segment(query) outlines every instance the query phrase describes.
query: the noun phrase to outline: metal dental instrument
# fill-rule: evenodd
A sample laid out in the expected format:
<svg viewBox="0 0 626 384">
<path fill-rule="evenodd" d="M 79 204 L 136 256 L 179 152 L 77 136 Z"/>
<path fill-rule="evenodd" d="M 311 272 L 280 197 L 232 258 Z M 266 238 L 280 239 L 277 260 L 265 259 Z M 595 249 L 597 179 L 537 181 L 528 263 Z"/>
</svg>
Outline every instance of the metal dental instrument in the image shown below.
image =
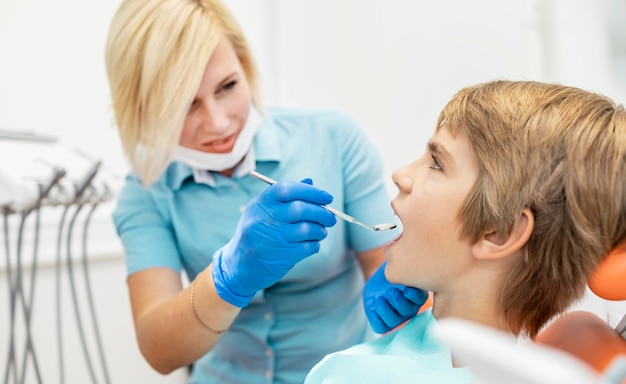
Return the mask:
<svg viewBox="0 0 626 384">
<path fill-rule="evenodd" d="M 398 225 L 391 223 L 387 223 L 377 224 L 373 226 L 367 225 L 344 213 L 338 210 L 327 205 L 321 205 L 336 216 L 348 222 L 355 224 L 372 231 L 381 231 L 394 229 Z M 249 172 L 249 175 L 254 177 L 268 184 L 272 185 L 276 183 L 276 181 L 256 171 L 253 170 Z"/>
</svg>

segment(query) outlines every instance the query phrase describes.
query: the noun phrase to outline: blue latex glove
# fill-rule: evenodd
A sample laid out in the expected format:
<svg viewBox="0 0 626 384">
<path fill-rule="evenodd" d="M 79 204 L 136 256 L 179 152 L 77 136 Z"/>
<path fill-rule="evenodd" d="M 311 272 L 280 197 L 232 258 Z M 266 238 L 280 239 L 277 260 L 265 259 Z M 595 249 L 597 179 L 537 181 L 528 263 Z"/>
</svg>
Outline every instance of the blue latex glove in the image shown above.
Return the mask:
<svg viewBox="0 0 626 384">
<path fill-rule="evenodd" d="M 250 201 L 247 205 L 231 240 L 213 255 L 212 275 L 217 292 L 222 299 L 238 307 L 245 307 L 257 292 L 274 284 L 280 279 L 297 263 L 303 259 L 318 252 L 320 248 L 320 243 L 327 235 L 326 227 L 330 227 L 336 224 L 336 217 L 321 205 L 330 203 L 333 199 L 330 194 L 311 185 L 310 179 L 306 179 L 301 182 L 281 181 L 269 187 L 261 194 Z"/>
<path fill-rule="evenodd" d="M 420 308 L 428 298 L 428 292 L 412 287 L 390 283 L 385 277 L 384 272 L 387 262 L 385 261 L 373 275 L 369 278 L 364 287 L 363 296 L 365 311 L 371 327 L 377 333 L 384 333 L 393 329 L 407 320 L 415 316 Z"/>
</svg>

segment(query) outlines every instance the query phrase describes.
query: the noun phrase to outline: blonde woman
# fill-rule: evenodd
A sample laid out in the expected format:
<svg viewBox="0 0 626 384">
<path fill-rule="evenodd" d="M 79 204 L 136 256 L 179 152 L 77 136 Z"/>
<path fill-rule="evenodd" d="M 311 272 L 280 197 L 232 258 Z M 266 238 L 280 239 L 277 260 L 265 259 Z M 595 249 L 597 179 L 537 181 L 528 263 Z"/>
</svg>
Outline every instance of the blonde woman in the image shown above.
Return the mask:
<svg viewBox="0 0 626 384">
<path fill-rule="evenodd" d="M 462 318 L 512 334 L 534 338 L 548 321 L 583 296 L 587 282 L 599 262 L 615 247 L 626 239 L 626 110 L 603 96 L 572 87 L 534 82 L 495 81 L 466 88 L 457 93 L 441 112 L 435 131 L 424 154 L 413 163 L 393 172 L 393 180 L 400 191 L 391 204 L 403 225 L 403 234 L 385 249 L 387 264 L 384 272 L 391 282 L 418 287 L 434 292 L 433 307 L 419 315 L 402 328 L 379 339 L 327 356 L 308 375 L 306 383 L 398 383 L 413 382 L 436 383 L 474 383 L 469 371 L 455 363 L 447 347 L 430 335 L 440 318 Z"/>
<path fill-rule="evenodd" d="M 365 278 L 369 277 L 383 261 L 383 245 L 394 236 L 392 232 L 372 233 L 336 220 L 322 205 L 327 203 L 369 223 L 394 221 L 382 175 L 381 156 L 352 118 L 334 110 L 261 109 L 254 63 L 242 32 L 223 4 L 215 0 L 127 0 L 122 3 L 111 24 L 106 51 L 106 63 L 117 124 L 123 148 L 132 167 L 114 213 L 114 221 L 126 253 L 129 291 L 139 349 L 150 365 L 163 374 L 192 364 L 191 383 L 301 383 L 312 366 L 328 353 L 365 341 L 370 334 L 361 294 Z M 401 295 L 390 302 L 402 310 L 389 322 L 392 327 L 414 314 L 419 304 Z M 270 187 L 247 175 L 253 168 L 281 182 Z M 388 310 L 371 305 L 367 313 L 379 317 Z M 183 271 L 192 283 L 184 288 L 181 276 Z M 384 280 L 378 292 L 391 285 Z"/>
</svg>

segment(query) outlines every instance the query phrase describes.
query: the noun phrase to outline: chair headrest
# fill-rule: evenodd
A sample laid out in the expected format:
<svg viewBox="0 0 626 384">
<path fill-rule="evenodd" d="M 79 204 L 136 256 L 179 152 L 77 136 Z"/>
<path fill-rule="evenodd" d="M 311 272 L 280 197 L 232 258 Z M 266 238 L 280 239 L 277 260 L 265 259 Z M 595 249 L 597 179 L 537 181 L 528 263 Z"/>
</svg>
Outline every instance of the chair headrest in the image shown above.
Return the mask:
<svg viewBox="0 0 626 384">
<path fill-rule="evenodd" d="M 589 282 L 589 288 L 598 296 L 605 299 L 619 301 L 626 300 L 626 242 L 623 242 L 614 249 L 599 265 Z"/>
<path fill-rule="evenodd" d="M 582 360 L 599 372 L 604 372 L 614 361 L 617 356 L 626 356 L 626 341 L 605 321 L 595 314 L 587 311 L 571 311 L 559 317 L 538 334 L 536 341 L 541 344 L 552 346 Z"/>
</svg>

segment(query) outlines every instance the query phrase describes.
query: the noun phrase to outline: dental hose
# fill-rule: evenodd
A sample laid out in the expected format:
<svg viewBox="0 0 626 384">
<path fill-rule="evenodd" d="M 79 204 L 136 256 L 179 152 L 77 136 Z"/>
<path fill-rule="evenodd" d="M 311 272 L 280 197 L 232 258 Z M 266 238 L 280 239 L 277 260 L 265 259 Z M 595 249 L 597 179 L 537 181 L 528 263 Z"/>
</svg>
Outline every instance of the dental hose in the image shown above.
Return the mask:
<svg viewBox="0 0 626 384">
<path fill-rule="evenodd" d="M 79 309 L 76 287 L 73 270 L 71 252 L 71 241 L 73 228 L 76 218 L 84 205 L 83 203 L 79 203 L 75 211 L 70 220 L 67 231 L 67 241 L 66 245 L 67 249 L 67 268 L 73 305 L 76 319 L 77 327 L 88 370 L 93 383 L 97 383 L 97 382 L 90 355 L 87 346 L 81 317 Z"/>
<path fill-rule="evenodd" d="M 102 344 L 97 318 L 95 311 L 93 296 L 90 281 L 87 254 L 87 233 L 89 224 L 94 212 L 98 206 L 98 203 L 94 203 L 87 215 L 84 222 L 82 242 L 82 259 L 83 273 L 85 277 L 85 284 L 88 304 L 95 334 L 97 347 L 103 371 L 105 383 L 110 384 L 110 379 Z"/>
<path fill-rule="evenodd" d="M 13 370 L 15 383 L 24 383 L 26 360 L 29 352 L 33 360 L 35 372 L 38 382 L 42 382 L 39 366 L 32 342 L 32 338 L 30 324 L 30 311 L 29 306 L 25 299 L 24 295 L 22 279 L 22 264 L 21 260 L 22 256 L 23 235 L 26 220 L 33 209 L 22 211 L 18 232 L 16 255 L 15 280 L 12 282 L 10 266 L 10 254 L 8 226 L 8 212 L 5 211 L 4 221 L 7 258 L 7 274 L 10 287 L 10 333 L 9 350 L 4 383 L 8 384 L 11 367 Z M 18 375 L 15 346 L 15 335 L 14 335 L 16 311 L 18 296 L 21 300 L 21 305 L 25 322 L 26 334 L 26 346 L 24 350 L 24 364 L 21 375 Z M 33 275 L 37 264 L 33 263 Z M 39 226 L 39 216 L 38 214 L 37 227 Z M 35 284 L 31 281 L 31 287 Z M 31 299 L 33 294 L 31 290 Z"/>
<path fill-rule="evenodd" d="M 63 210 L 58 229 L 55 269 L 56 282 L 55 286 L 56 306 L 57 344 L 58 350 L 60 384 L 65 383 L 64 366 L 63 340 L 62 335 L 61 296 L 61 254 L 62 242 L 63 228 L 66 216 L 69 209 L 69 205 L 66 205 Z"/>
<path fill-rule="evenodd" d="M 33 344 L 32 332 L 31 327 L 31 323 L 33 308 L 36 277 L 38 257 L 39 236 L 40 224 L 40 212 L 39 205 L 36 209 L 36 215 L 33 249 L 33 259 L 31 273 L 29 297 L 28 302 L 25 302 L 23 291 L 21 296 L 23 305 L 26 331 L 26 337 L 27 337 L 22 360 L 21 383 L 25 383 L 26 371 L 28 363 L 27 357 L 29 352 L 33 361 L 38 384 L 42 384 L 42 379 L 38 363 Z"/>
<path fill-rule="evenodd" d="M 17 382 L 17 373 L 15 357 L 15 352 L 14 337 L 13 333 L 15 317 L 15 292 L 14 285 L 12 281 L 11 260 L 10 256 L 9 233 L 9 225 L 8 221 L 9 209 L 4 207 L 3 218 L 4 229 L 7 276 L 7 280 L 9 287 L 9 328 L 10 332 L 9 337 L 9 342 L 6 367 L 5 372 L 4 383 L 8 384 L 10 371 L 13 370 L 15 379 L 14 381 Z"/>
</svg>

